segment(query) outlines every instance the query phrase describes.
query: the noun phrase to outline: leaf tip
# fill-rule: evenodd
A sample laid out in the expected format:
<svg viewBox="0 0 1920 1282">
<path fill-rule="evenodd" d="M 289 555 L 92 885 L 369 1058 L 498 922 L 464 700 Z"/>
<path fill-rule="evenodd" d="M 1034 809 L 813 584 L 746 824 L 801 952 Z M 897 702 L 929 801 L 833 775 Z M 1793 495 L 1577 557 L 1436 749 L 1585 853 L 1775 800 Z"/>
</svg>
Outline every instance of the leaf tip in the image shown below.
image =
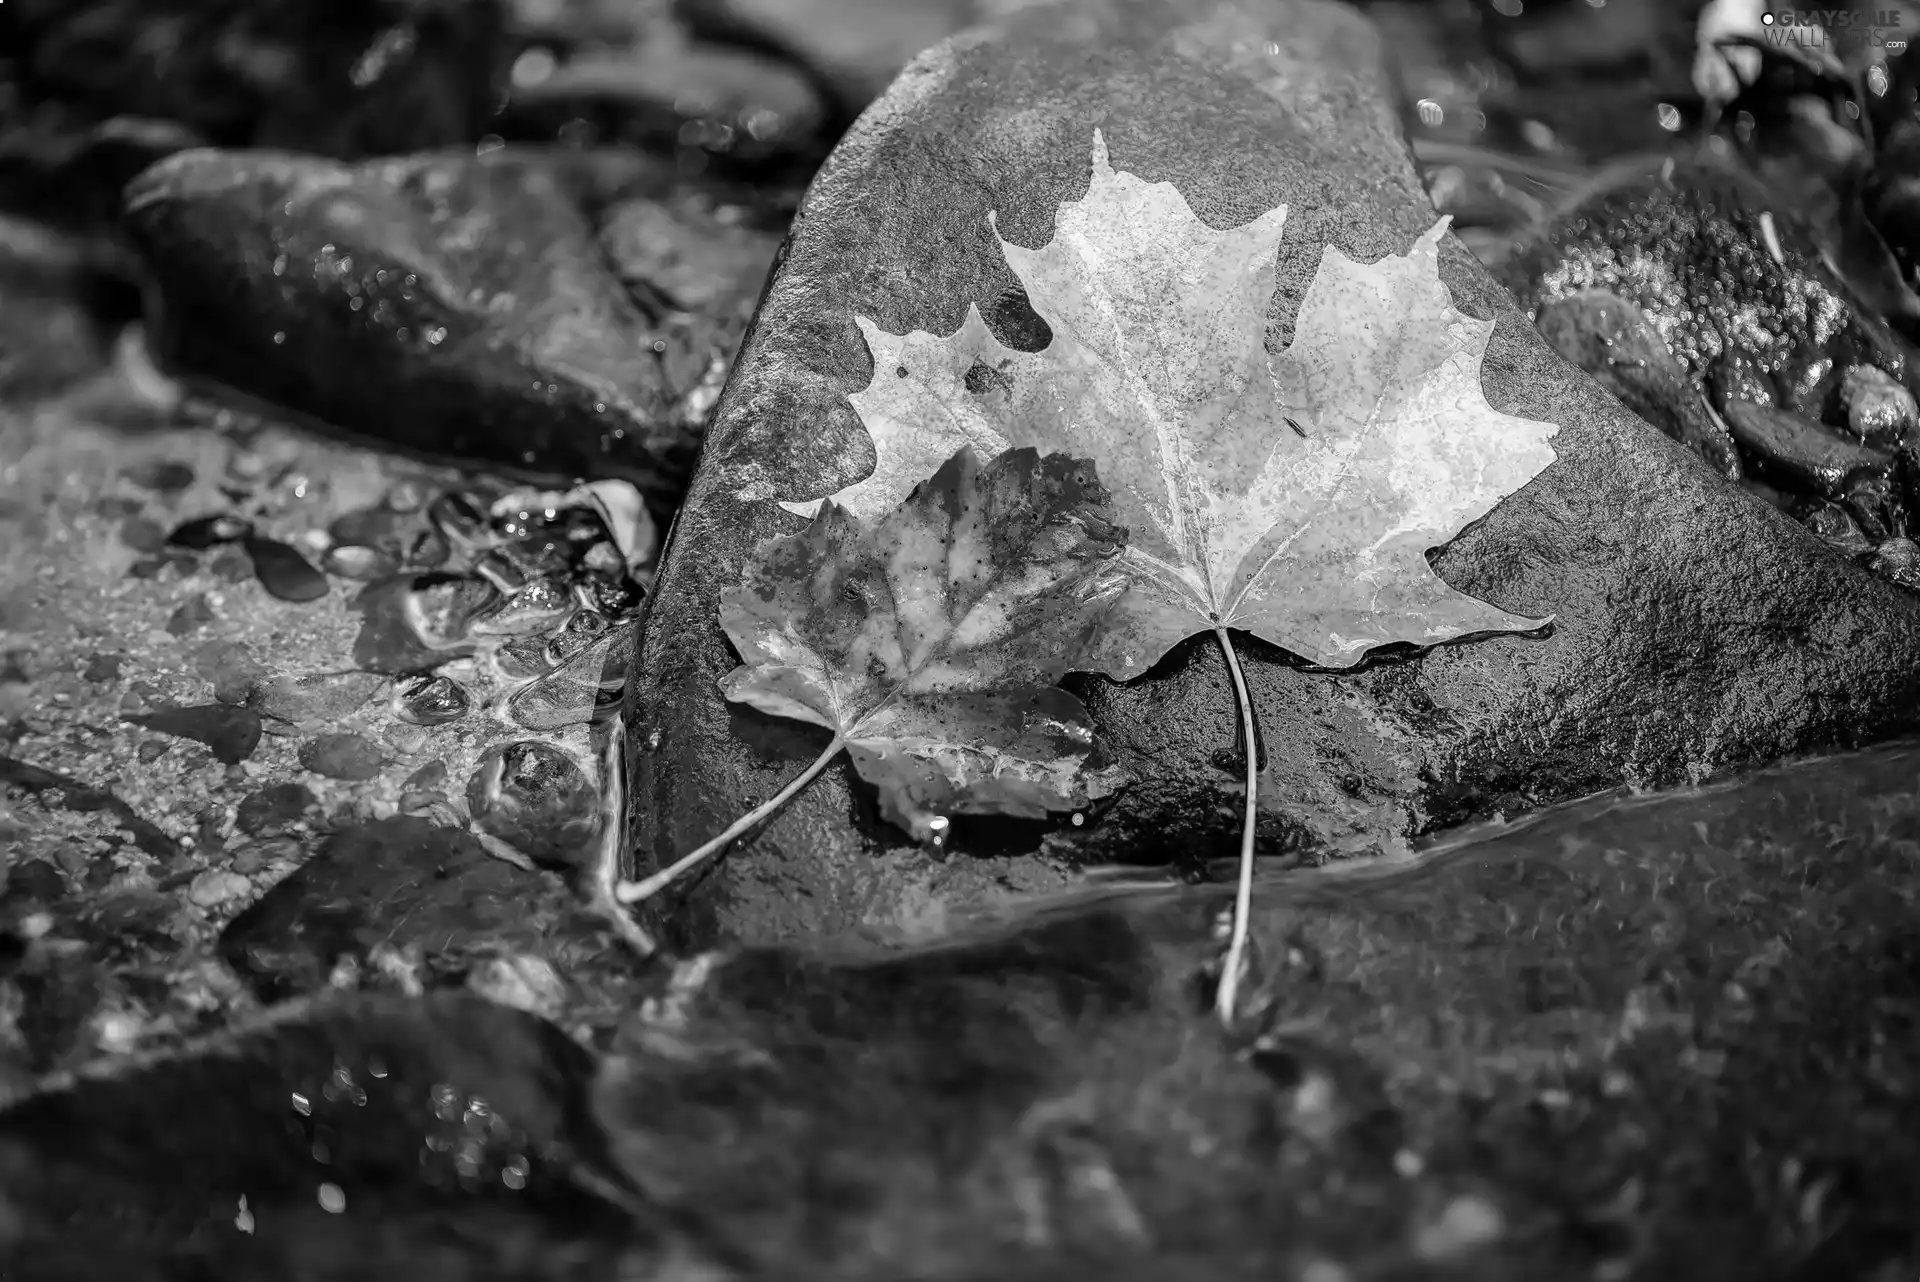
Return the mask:
<svg viewBox="0 0 1920 1282">
<path fill-rule="evenodd" d="M 1110 163 L 1109 149 L 1102 130 L 1096 126 L 1094 132 L 1092 150 L 1092 167 L 1095 177 L 1111 177 L 1113 173 Z"/>
</svg>

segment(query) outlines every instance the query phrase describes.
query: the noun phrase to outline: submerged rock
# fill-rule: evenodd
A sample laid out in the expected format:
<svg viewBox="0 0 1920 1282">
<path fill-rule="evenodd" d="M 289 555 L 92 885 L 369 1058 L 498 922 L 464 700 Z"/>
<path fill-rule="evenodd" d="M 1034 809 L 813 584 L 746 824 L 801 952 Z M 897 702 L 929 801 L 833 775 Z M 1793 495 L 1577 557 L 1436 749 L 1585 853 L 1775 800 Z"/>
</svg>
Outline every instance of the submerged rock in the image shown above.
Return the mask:
<svg viewBox="0 0 1920 1282">
<path fill-rule="evenodd" d="M 646 617 L 625 719 L 638 738 L 631 798 L 637 864 L 644 873 L 685 854 L 791 780 L 824 747 L 824 734 L 726 703 L 718 683 L 738 662 L 714 609 L 759 541 L 800 527 L 774 500 L 814 499 L 868 474 L 872 447 L 847 398 L 870 382 L 871 360 L 856 315 L 891 333 L 952 333 L 975 302 L 1006 341 L 1042 347 L 987 219 L 1017 246 L 1047 243 L 1059 203 L 1085 192 L 1094 128 L 1104 128 L 1114 168 L 1177 185 L 1201 218 L 1226 229 L 1288 204 L 1272 318 L 1276 347 L 1328 244 L 1363 262 L 1406 251 L 1434 217 L 1395 120 L 1378 41 L 1363 19 L 1329 5 L 1276 3 L 1259 18 L 1231 5 L 1089 3 L 1023 13 L 1000 32 L 957 40 L 926 56 L 850 133 L 816 180 L 724 395 Z M 1895 733 L 1920 715 L 1920 600 L 1845 563 L 1783 513 L 1711 474 L 1552 351 L 1503 288 L 1454 239 L 1442 240 L 1439 271 L 1459 309 L 1495 321 L 1481 380 L 1496 410 L 1560 424 L 1554 465 L 1434 557 L 1452 586 L 1519 615 L 1555 618 L 1548 637 L 1504 636 L 1373 660 L 1348 673 L 1307 672 L 1258 642 L 1240 651 L 1267 745 L 1259 849 L 1337 854 L 1400 850 L 1412 835 L 1618 785 L 1692 780 L 1752 761 Z M 1001 857 L 933 864 L 874 816 L 872 796 L 838 765 L 816 778 L 758 838 L 740 845 L 679 905 L 674 921 L 694 939 L 718 932 L 763 938 L 914 923 L 931 895 L 946 905 L 994 892 L 993 878 L 1047 877 L 1034 828 L 956 825 L 950 849 Z M 1204 860 L 1232 853 L 1240 814 L 1236 775 L 1212 760 L 1236 740 L 1232 684 L 1215 641 L 1195 637 L 1136 683 L 1072 682 L 1135 783 L 1102 812 L 1049 838 L 1049 854 L 1094 862 Z"/>
<path fill-rule="evenodd" d="M 370 673 L 348 671 L 277 677 L 259 681 L 248 694 L 245 705 L 263 716 L 303 728 L 324 725 L 344 717 L 366 704 L 384 683 L 382 677 Z"/>
<path fill-rule="evenodd" d="M 470 834 L 410 816 L 359 825 L 332 835 L 295 871 L 229 924 L 220 938 L 220 952 L 268 1001 L 320 990 L 343 957 L 365 968 L 375 947 L 418 951 L 430 974 L 461 974 L 476 950 L 484 952 L 513 944 L 528 947 L 554 908 L 543 878 L 487 854 Z"/>
<path fill-rule="evenodd" d="M 302 743 L 297 756 L 303 768 L 326 777 L 344 781 L 361 782 L 377 778 L 385 767 L 386 755 L 377 744 L 364 736 L 354 733 L 332 733 L 317 736 Z"/>
<path fill-rule="evenodd" d="M 631 1197 L 586 1109 L 594 1059 L 552 1024 L 474 996 L 449 992 L 416 999 L 371 995 L 346 998 L 221 1037 L 198 1053 L 81 1076 L 0 1111 L 0 1168 L 10 1212 L 0 1243 L 10 1270 L 24 1277 L 217 1277 L 242 1282 L 479 1277 L 613 1277 L 659 1239 L 618 1208 Z"/>
<path fill-rule="evenodd" d="M 132 722 L 162 733 L 200 742 L 208 746 L 215 758 L 225 764 L 236 764 L 250 757 L 258 744 L 262 733 L 262 725 L 259 715 L 249 709 L 220 703 L 164 709 L 155 712 L 127 717 Z"/>
<path fill-rule="evenodd" d="M 523 740 L 491 748 L 476 765 L 465 794 L 474 825 L 521 854 L 543 865 L 564 867 L 583 863 L 603 828 L 603 808 L 595 781 L 576 759 L 560 749 L 538 740 Z"/>
<path fill-rule="evenodd" d="M 448 724 L 464 717 L 472 710 L 473 700 L 468 691 L 450 677 L 439 675 L 409 677 L 397 685 L 391 703 L 394 714 L 399 720 L 412 725 L 426 727 Z"/>
<path fill-rule="evenodd" d="M 561 475 L 619 476 L 634 481 L 661 519 L 671 514 L 693 460 L 698 420 L 684 405 L 705 367 L 689 380 L 666 356 L 668 337 L 644 317 L 605 267 L 567 173 L 538 154 L 503 150 L 483 156 L 425 156 L 349 167 L 286 153 L 228 153 L 205 149 L 181 153 L 147 171 L 129 190 L 126 223 L 158 283 L 155 350 L 180 371 L 391 446 Z"/>
</svg>

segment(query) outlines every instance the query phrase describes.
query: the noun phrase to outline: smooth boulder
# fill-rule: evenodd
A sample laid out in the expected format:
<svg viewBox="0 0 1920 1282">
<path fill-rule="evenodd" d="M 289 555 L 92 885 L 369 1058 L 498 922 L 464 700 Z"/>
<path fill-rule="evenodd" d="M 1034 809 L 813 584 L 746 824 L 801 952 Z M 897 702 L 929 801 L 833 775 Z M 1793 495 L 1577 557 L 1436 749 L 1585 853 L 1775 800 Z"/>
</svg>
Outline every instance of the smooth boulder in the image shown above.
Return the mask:
<svg viewBox="0 0 1920 1282">
<path fill-rule="evenodd" d="M 658 582 L 628 710 L 641 742 L 632 791 L 638 864 L 658 867 L 692 848 L 799 773 L 826 736 L 726 704 L 717 684 L 737 662 L 714 608 L 759 540 L 801 528 L 775 501 L 817 498 L 867 474 L 873 447 L 846 397 L 869 383 L 872 365 L 856 315 L 889 332 L 954 332 L 972 302 L 1014 344 L 1024 303 L 987 221 L 1018 246 L 1045 244 L 1059 203 L 1085 193 L 1094 128 L 1103 129 L 1115 169 L 1173 183 L 1211 226 L 1236 227 L 1283 203 L 1290 207 L 1268 337 L 1276 350 L 1326 245 L 1365 263 L 1405 251 L 1435 218 L 1395 118 L 1375 32 L 1360 15 L 1320 2 L 1187 6 L 1113 1 L 1048 8 L 955 39 L 917 60 L 851 132 L 815 181 L 726 390 Z M 1251 640 L 1241 646 L 1265 741 L 1261 853 L 1355 854 L 1399 851 L 1415 835 L 1612 787 L 1694 781 L 1745 763 L 1891 734 L 1913 723 L 1920 687 L 1920 599 L 1853 568 L 1778 511 L 1716 478 L 1547 347 L 1511 298 L 1455 239 L 1444 239 L 1439 268 L 1458 309 L 1496 322 L 1481 377 L 1496 410 L 1559 424 L 1555 463 L 1433 559 L 1449 584 L 1514 613 L 1555 619 L 1550 637 L 1498 636 L 1411 654 L 1379 655 L 1351 672 L 1311 672 Z M 1004 858 L 934 862 L 877 820 L 872 799 L 843 765 L 831 768 L 681 904 L 682 927 L 763 937 L 855 928 L 909 929 L 964 897 L 1046 881 L 1051 859 L 1162 863 L 1230 856 L 1239 820 L 1234 702 L 1224 660 L 1212 639 L 1193 638 L 1130 685 L 1073 679 L 1134 784 L 1084 827 L 1058 828 L 1036 861 L 1039 833 L 995 831 L 974 847 Z"/>
<path fill-rule="evenodd" d="M 551 475 L 626 478 L 638 486 L 659 519 L 669 517 L 686 482 L 727 336 L 668 305 L 643 307 L 604 260 L 592 212 L 619 180 L 560 153 L 506 149 L 483 155 L 429 155 L 351 166 L 299 155 L 198 149 L 174 155 L 147 171 L 128 189 L 125 223 L 156 283 L 155 349 L 172 368 L 188 377 L 388 446 Z M 639 196 L 666 180 L 643 161 L 623 165 Z"/>
</svg>

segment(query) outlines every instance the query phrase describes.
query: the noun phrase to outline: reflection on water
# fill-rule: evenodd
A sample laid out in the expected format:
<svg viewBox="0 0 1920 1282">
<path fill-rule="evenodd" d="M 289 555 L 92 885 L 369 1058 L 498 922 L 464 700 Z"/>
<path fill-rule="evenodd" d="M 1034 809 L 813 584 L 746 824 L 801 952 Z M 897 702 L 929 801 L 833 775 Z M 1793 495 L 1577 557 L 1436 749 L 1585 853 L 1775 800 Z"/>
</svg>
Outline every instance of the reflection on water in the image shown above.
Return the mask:
<svg viewBox="0 0 1920 1282">
<path fill-rule="evenodd" d="M 1831 812 L 1831 823 L 1852 830 L 1880 831 L 1895 817 L 1920 811 L 1920 738 L 1873 748 L 1781 764 L 1708 785 L 1647 792 L 1619 789 L 1551 807 L 1513 821 L 1466 825 L 1418 842 L 1406 856 L 1351 860 L 1310 868 L 1265 868 L 1256 875 L 1256 902 L 1293 905 L 1357 902 L 1440 878 L 1453 870 L 1529 862 L 1555 863 L 1575 871 L 1623 850 L 1649 859 L 1699 843 L 1710 830 L 1719 848 L 1803 833 L 1809 812 Z M 1223 859 L 1211 868 L 1206 884 L 1142 877 L 1139 868 L 1092 869 L 1083 884 L 1050 896 L 977 910 L 970 924 L 992 932 L 1018 922 L 1076 914 L 1103 903 L 1151 902 L 1190 897 L 1227 899 L 1233 892 L 1233 861 Z"/>
</svg>

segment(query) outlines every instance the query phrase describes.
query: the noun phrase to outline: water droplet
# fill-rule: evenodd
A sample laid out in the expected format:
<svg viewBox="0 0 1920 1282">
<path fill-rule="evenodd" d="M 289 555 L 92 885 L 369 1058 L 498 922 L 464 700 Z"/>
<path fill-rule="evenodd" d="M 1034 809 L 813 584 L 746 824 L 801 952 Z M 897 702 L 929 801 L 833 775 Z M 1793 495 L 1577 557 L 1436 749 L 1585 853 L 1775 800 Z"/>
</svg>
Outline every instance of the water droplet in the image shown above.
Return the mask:
<svg viewBox="0 0 1920 1282">
<path fill-rule="evenodd" d="M 346 1204 L 345 1193 L 338 1185 L 328 1182 L 320 1185 L 318 1189 L 318 1201 L 320 1206 L 329 1213 L 337 1214 L 344 1211 Z"/>
<path fill-rule="evenodd" d="M 569 755 L 548 743 L 526 740 L 494 748 L 483 757 L 470 780 L 466 797 L 474 822 L 491 835 L 539 862 L 567 864 L 577 861 L 591 849 L 600 830 L 601 808 L 598 793 L 586 771 Z"/>
<path fill-rule="evenodd" d="M 285 343 L 287 336 L 285 331 L 275 331 L 272 336 L 272 340 L 275 345 L 282 345 Z"/>
<path fill-rule="evenodd" d="M 495 588 L 484 580 L 454 575 L 421 575 L 411 586 L 406 605 L 408 620 L 423 643 L 434 648 L 445 648 L 463 641 L 475 615 L 493 605 L 500 596 Z"/>
<path fill-rule="evenodd" d="M 433 726 L 448 724 L 464 717 L 472 710 L 473 700 L 468 691 L 456 681 L 443 675 L 410 678 L 402 682 L 396 690 L 392 702 L 392 710 L 397 719 L 412 725 Z"/>
<path fill-rule="evenodd" d="M 425 331 L 423 336 L 427 344 L 431 346 L 437 346 L 445 340 L 448 332 L 445 326 L 435 325 Z"/>
<path fill-rule="evenodd" d="M 289 263 L 288 255 L 283 253 L 276 256 L 272 266 L 272 272 L 275 277 L 284 276 Z"/>
</svg>

